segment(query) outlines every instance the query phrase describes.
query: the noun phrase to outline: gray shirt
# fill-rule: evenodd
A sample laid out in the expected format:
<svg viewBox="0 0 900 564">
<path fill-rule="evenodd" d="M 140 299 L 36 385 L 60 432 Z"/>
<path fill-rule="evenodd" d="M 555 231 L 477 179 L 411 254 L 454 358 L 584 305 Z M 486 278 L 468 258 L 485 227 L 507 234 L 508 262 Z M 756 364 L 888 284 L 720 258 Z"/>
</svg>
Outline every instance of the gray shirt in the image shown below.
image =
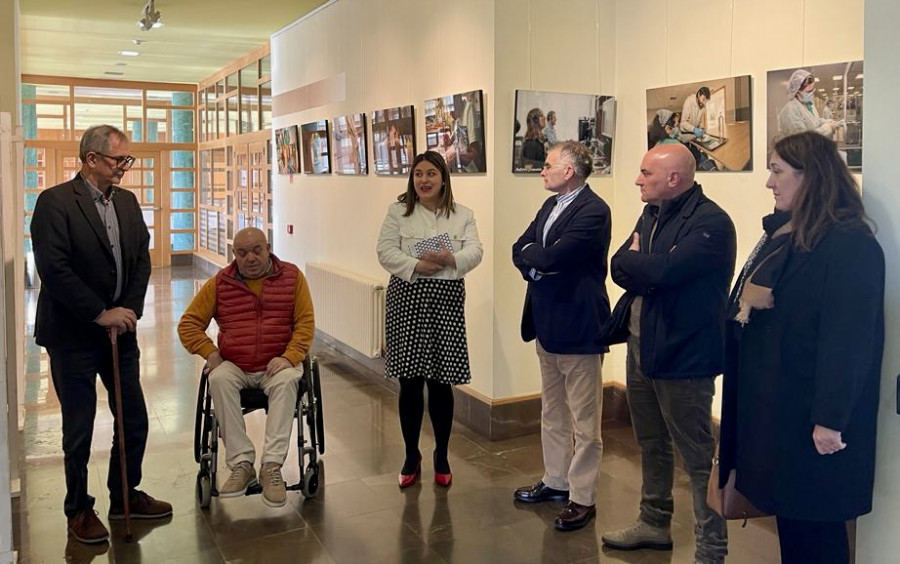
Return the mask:
<svg viewBox="0 0 900 564">
<path fill-rule="evenodd" d="M 116 268 L 116 290 L 114 296 L 114 301 L 118 300 L 122 292 L 123 280 L 123 265 L 120 241 L 120 234 L 118 218 L 111 197 L 115 195 L 115 191 L 110 189 L 110 199 L 96 187 L 84 178 L 85 183 L 88 187 L 90 191 L 101 220 L 106 230 L 112 252 L 114 256 Z"/>
</svg>

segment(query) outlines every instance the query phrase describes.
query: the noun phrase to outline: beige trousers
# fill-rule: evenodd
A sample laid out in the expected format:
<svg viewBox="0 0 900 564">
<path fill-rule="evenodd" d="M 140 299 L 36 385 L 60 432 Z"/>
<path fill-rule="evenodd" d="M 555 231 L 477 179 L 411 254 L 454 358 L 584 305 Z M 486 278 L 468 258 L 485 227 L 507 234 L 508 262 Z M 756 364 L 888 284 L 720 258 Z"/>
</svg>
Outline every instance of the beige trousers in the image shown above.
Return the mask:
<svg viewBox="0 0 900 564">
<path fill-rule="evenodd" d="M 268 378 L 264 378 L 265 372 L 246 373 L 230 361 L 225 361 L 209 374 L 209 387 L 226 452 L 226 462 L 229 468 L 246 461 L 254 465 L 255 455 L 254 446 L 247 433 L 240 405 L 240 390 L 244 388 L 260 388 L 267 394 L 269 407 L 267 416 L 262 463 L 273 462 L 282 465 L 287 455 L 299 382 L 303 374 L 299 368 L 287 368 Z"/>
<path fill-rule="evenodd" d="M 596 482 L 602 455 L 601 423 L 602 415 L 602 354 L 556 354 L 547 352 L 537 342 L 536 347 L 542 373 L 542 402 L 541 435 L 545 471 L 543 482 L 552 489 L 569 490 L 569 500 L 582 505 L 591 505 L 595 504 Z"/>
</svg>

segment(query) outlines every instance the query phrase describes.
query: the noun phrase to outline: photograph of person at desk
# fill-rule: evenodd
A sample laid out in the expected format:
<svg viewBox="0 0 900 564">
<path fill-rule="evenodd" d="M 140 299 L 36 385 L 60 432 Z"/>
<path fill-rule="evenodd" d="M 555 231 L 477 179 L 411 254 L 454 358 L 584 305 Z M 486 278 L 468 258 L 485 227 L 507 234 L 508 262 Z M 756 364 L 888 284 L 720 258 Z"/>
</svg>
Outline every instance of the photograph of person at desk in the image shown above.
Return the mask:
<svg viewBox="0 0 900 564">
<path fill-rule="evenodd" d="M 698 171 L 716 172 L 723 171 L 752 171 L 751 106 L 750 76 L 737 77 L 649 89 L 647 98 L 648 149 L 662 142 L 680 142 L 687 147 L 695 158 Z M 653 124 L 664 118 L 666 123 Z M 663 139 L 661 132 L 668 132 Z"/>
</svg>

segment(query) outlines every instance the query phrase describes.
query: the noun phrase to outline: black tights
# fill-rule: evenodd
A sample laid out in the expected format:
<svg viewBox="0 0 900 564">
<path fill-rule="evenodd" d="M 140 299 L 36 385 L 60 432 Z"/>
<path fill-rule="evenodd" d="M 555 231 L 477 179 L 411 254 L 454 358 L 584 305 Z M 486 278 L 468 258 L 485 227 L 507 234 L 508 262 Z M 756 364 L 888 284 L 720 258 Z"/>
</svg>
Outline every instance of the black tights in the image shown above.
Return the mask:
<svg viewBox="0 0 900 564">
<path fill-rule="evenodd" d="M 789 519 L 778 516 L 777 523 L 782 560 L 782 564 L 802 564 L 806 563 L 829 564 L 846 564 L 850 561 L 848 536 L 845 522 L 826 522 L 808 521 Z"/>
<path fill-rule="evenodd" d="M 435 471 L 439 473 L 449 473 L 448 448 L 453 419 L 454 407 L 453 392 L 450 384 L 445 384 L 419 377 L 398 378 L 400 384 L 399 403 L 399 418 L 406 451 L 406 457 L 401 474 L 413 474 L 417 467 L 420 455 L 418 445 L 424 411 L 424 388 L 426 381 L 428 388 L 428 410 L 434 433 L 435 442 L 434 461 Z"/>
</svg>

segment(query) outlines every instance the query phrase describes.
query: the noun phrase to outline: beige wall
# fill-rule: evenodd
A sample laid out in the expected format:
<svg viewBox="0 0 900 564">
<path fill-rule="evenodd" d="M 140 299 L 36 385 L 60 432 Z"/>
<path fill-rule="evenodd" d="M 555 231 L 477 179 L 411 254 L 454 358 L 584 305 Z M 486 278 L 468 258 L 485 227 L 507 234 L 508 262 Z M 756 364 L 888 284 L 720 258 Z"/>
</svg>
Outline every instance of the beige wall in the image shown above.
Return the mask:
<svg viewBox="0 0 900 564">
<path fill-rule="evenodd" d="M 705 173 L 698 177 L 706 192 L 731 214 L 738 231 L 739 267 L 761 233 L 760 218 L 772 209 L 771 195 L 765 188 L 765 86 L 767 70 L 863 58 L 863 0 L 774 0 L 707 2 L 701 12 L 691 0 L 524 0 L 464 1 L 448 11 L 440 1 L 341 0 L 273 36 L 274 94 L 343 74 L 346 91 L 331 103 L 275 119 L 276 127 L 353 112 L 411 103 L 416 106 L 419 150 L 424 148 L 422 100 L 480 87 L 485 92 L 488 173 L 483 176 L 453 178 L 458 200 L 474 208 L 486 251 L 484 263 L 469 276 L 467 310 L 474 389 L 492 398 L 505 398 L 539 392 L 540 378 L 532 344 L 521 343 L 519 325 L 525 285 L 510 262 L 510 247 L 547 196 L 538 177 L 511 174 L 510 167 L 515 89 L 616 95 L 618 118 L 612 178 L 593 177 L 590 184 L 613 208 L 613 249 L 625 239 L 642 207 L 632 181 L 645 148 L 645 90 L 659 86 L 751 74 L 754 106 L 753 173 Z M 404 180 L 370 176 L 360 178 L 295 176 L 292 183 L 284 176 L 276 177 L 276 251 L 301 264 L 309 260 L 327 261 L 373 277 L 385 278 L 372 250 L 385 206 L 404 188 Z M 618 345 L 605 363 L 604 378 L 624 383 L 624 350 Z M 295 235 L 285 235 L 285 223 L 295 224 Z M 616 299 L 622 292 L 610 282 L 610 295 Z"/>
</svg>

